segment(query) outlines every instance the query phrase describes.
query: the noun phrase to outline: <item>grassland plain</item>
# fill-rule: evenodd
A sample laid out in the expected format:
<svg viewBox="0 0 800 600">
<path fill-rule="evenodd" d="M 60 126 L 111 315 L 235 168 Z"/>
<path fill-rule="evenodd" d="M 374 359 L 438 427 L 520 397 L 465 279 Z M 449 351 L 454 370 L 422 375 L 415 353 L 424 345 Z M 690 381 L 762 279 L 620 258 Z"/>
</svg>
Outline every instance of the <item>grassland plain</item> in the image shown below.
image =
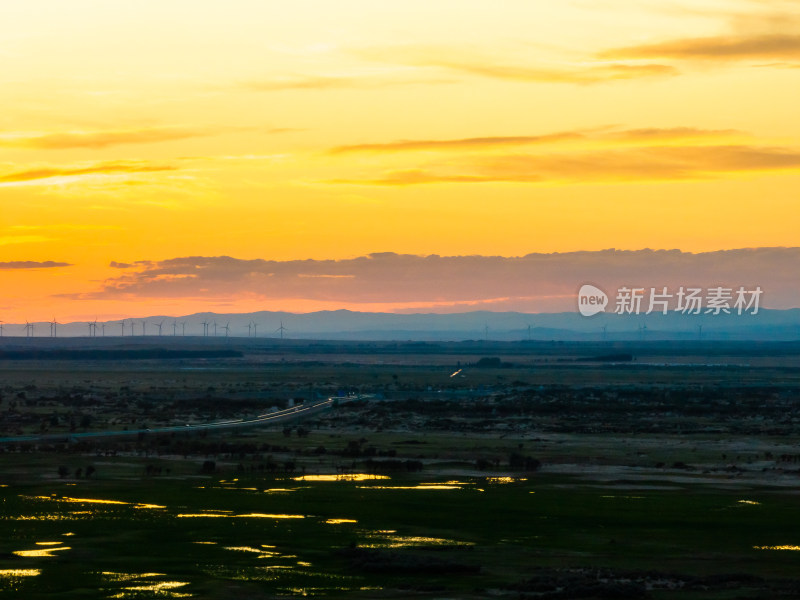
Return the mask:
<svg viewBox="0 0 800 600">
<path fill-rule="evenodd" d="M 327 354 L 308 361 L 304 352 L 265 362 L 261 355 L 239 359 L 117 362 L 23 361 L 0 364 L 0 436 L 42 434 L 41 440 L 3 443 L 0 461 L 0 596 L 33 598 L 267 598 L 311 595 L 371 598 L 775 598 L 800 596 L 800 469 L 800 387 L 791 356 L 782 351 L 773 365 L 760 347 L 756 367 L 743 356 L 712 361 L 681 347 L 679 355 L 661 348 L 659 363 L 605 365 L 574 361 L 575 349 L 564 355 L 545 348 L 538 353 L 501 357 L 501 367 L 478 368 L 482 355 L 459 354 L 448 363 L 400 353 L 377 365 L 374 353 Z M 335 408 L 311 419 L 282 426 L 209 433 L 201 425 L 330 395 L 340 398 Z M 165 435 L 134 433 L 141 425 L 184 424 L 198 426 Z M 76 436 L 83 431 L 109 433 L 93 440 Z"/>
</svg>

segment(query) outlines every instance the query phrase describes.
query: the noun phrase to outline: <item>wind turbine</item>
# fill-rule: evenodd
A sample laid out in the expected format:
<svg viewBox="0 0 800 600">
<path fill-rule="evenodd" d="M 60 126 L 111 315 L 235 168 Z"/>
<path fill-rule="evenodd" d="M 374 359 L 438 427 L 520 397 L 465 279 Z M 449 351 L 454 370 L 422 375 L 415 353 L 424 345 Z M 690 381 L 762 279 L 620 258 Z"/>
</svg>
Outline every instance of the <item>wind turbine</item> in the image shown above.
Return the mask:
<svg viewBox="0 0 800 600">
<path fill-rule="evenodd" d="M 227 339 L 229 335 L 229 322 L 227 322 L 225 326 L 220 328 L 225 330 L 225 338 Z"/>
<path fill-rule="evenodd" d="M 214 337 L 217 337 L 217 324 L 214 320 L 213 324 L 214 332 Z"/>
<path fill-rule="evenodd" d="M 142 336 L 146 336 L 146 321 L 143 321 L 142 324 Z"/>
<path fill-rule="evenodd" d="M 283 326 L 283 322 L 281 321 L 280 327 L 275 331 L 280 333 L 280 339 L 283 339 L 284 337 L 284 331 L 288 331 L 288 329 Z"/>
<path fill-rule="evenodd" d="M 181 324 L 182 330 L 182 336 L 185 337 L 185 330 L 186 322 L 182 322 Z"/>
<path fill-rule="evenodd" d="M 249 322 L 247 325 L 248 331 L 248 338 L 251 337 L 252 323 L 253 322 Z"/>
<path fill-rule="evenodd" d="M 87 322 L 88 330 L 88 335 L 89 337 L 93 337 L 93 323 L 91 322 Z"/>
<path fill-rule="evenodd" d="M 124 337 L 124 327 L 125 325 L 124 320 L 119 323 L 119 324 L 121 327 L 121 337 Z"/>
<path fill-rule="evenodd" d="M 162 334 L 163 321 L 159 322 L 161 323 L 155 324 L 158 329 L 158 336 L 160 337 Z"/>
<path fill-rule="evenodd" d="M 252 322 L 253 328 L 253 337 L 256 338 L 257 336 L 257 330 L 258 324 L 254 321 Z"/>
<path fill-rule="evenodd" d="M 2 321 L 0 321 L 0 337 L 3 337 L 4 326 L 3 325 L 4 322 Z"/>
<path fill-rule="evenodd" d="M 105 332 L 106 322 L 102 323 L 101 324 L 102 337 L 105 337 Z"/>
<path fill-rule="evenodd" d="M 208 336 L 208 327 L 209 323 L 207 321 L 203 321 L 202 323 L 203 327 L 203 336 L 206 337 Z"/>
<path fill-rule="evenodd" d="M 488 324 L 486 324 L 484 330 L 485 336 L 485 338 L 488 342 L 489 332 L 489 328 Z"/>
<path fill-rule="evenodd" d="M 602 327 L 602 339 L 605 340 L 607 339 L 607 324 L 604 324 Z"/>
<path fill-rule="evenodd" d="M 50 336 L 54 338 L 57 337 L 57 326 L 58 324 L 55 317 L 53 317 L 53 320 L 49 323 L 50 329 Z"/>
<path fill-rule="evenodd" d="M 172 325 L 173 331 L 173 337 L 175 337 L 176 336 L 177 322 L 175 321 L 174 320 Z"/>
<path fill-rule="evenodd" d="M 25 331 L 26 329 L 26 337 L 33 337 L 34 333 L 34 323 L 29 323 L 26 319 Z"/>
</svg>

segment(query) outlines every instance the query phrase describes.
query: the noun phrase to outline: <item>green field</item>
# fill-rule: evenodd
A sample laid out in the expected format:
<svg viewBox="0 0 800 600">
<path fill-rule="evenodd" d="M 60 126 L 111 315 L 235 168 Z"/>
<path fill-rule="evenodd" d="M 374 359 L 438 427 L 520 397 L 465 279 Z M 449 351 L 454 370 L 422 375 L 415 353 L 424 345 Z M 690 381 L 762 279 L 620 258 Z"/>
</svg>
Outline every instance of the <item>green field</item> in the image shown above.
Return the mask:
<svg viewBox="0 0 800 600">
<path fill-rule="evenodd" d="M 597 597 L 608 597 L 616 586 L 633 597 L 666 598 L 720 598 L 734 589 L 764 599 L 793 591 L 800 559 L 800 507 L 794 494 L 765 488 L 727 491 L 699 486 L 694 489 L 656 489 L 658 482 L 596 486 L 561 477 L 535 474 L 520 478 L 467 477 L 456 480 L 395 476 L 385 479 L 305 481 L 293 477 L 178 475 L 128 480 L 107 475 L 114 470 L 122 475 L 129 466 L 108 464 L 106 478 L 76 481 L 20 482 L 0 488 L 2 511 L 0 551 L 0 586 L 4 594 L 28 598 L 139 597 L 226 598 L 242 594 L 252 598 L 304 595 L 340 595 L 366 597 L 442 596 L 480 597 L 491 589 L 500 594 L 531 590 L 554 594 L 565 585 L 586 586 L 586 580 L 597 581 Z"/>
<path fill-rule="evenodd" d="M 787 598 L 800 596 L 800 396 L 793 356 L 759 357 L 761 365 L 684 364 L 685 355 L 672 356 L 668 365 L 589 365 L 558 362 L 564 358 L 543 353 L 500 368 L 474 368 L 477 357 L 459 357 L 460 365 L 444 365 L 417 355 L 391 357 L 392 364 L 376 364 L 374 355 L 330 356 L 320 362 L 263 363 L 259 357 L 217 362 L 6 363 L 0 366 L 0 430 L 3 436 L 42 435 L 41 440 L 0 444 L 0 596 L 12 598 L 267 598 L 299 596 L 378 598 L 527 598 L 545 600 L 636 598 L 666 599 Z M 361 395 L 298 424 L 210 433 L 200 428 L 166 434 L 125 434 L 125 429 L 238 418 L 293 402 L 354 392 Z M 77 438 L 80 432 L 108 432 L 97 438 Z"/>
</svg>

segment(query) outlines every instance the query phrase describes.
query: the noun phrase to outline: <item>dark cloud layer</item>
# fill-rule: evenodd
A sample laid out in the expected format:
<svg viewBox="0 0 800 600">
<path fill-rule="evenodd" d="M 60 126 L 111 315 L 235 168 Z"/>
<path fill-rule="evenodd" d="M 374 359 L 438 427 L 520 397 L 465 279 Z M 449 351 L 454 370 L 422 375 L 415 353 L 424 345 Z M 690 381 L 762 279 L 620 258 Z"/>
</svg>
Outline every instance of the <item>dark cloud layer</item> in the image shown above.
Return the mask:
<svg viewBox="0 0 800 600">
<path fill-rule="evenodd" d="M 796 265 L 800 263 L 800 248 L 758 248 L 692 254 L 676 250 L 602 251 L 526 255 L 521 257 L 410 255 L 380 253 L 347 260 L 299 260 L 295 261 L 243 260 L 230 257 L 186 257 L 154 262 L 136 263 L 119 276 L 106 281 L 103 289 L 91 296 L 105 298 L 234 298 L 244 296 L 272 299 L 304 299 L 352 304 L 365 303 L 412 303 L 489 305 L 499 300 L 519 310 L 572 310 L 572 298 L 581 284 L 591 282 L 611 289 L 622 285 L 653 286 L 762 286 L 766 303 L 776 307 L 800 306 L 800 278 L 796 273 Z"/>
<path fill-rule="evenodd" d="M 73 266 L 71 263 L 50 261 L 7 261 L 5 262 L 0 262 L 0 270 L 7 269 L 31 269 L 52 268 Z"/>
</svg>

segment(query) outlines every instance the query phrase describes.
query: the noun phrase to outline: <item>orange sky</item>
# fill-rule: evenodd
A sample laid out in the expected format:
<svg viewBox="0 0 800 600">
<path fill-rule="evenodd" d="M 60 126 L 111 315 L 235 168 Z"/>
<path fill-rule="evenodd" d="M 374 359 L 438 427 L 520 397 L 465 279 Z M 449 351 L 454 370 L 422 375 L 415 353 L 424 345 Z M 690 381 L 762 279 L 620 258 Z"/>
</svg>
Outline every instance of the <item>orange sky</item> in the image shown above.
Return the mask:
<svg viewBox="0 0 800 600">
<path fill-rule="evenodd" d="M 367 0 L 275 2 L 264 0 L 137 2 L 29 0 L 0 8 L 0 320 L 115 318 L 212 310 L 234 312 L 260 309 L 375 308 L 356 299 L 285 298 L 239 282 L 225 294 L 162 298 L 144 290 L 109 299 L 98 292 L 120 275 L 111 264 L 216 256 L 266 260 L 347 259 L 385 251 L 413 254 L 521 256 L 530 253 L 605 249 L 676 248 L 690 252 L 752 247 L 797 246 L 800 221 L 800 126 L 796 105 L 800 87 L 800 7 L 795 1 L 739 0 L 556 2 L 540 0 L 371 2 Z"/>
</svg>

